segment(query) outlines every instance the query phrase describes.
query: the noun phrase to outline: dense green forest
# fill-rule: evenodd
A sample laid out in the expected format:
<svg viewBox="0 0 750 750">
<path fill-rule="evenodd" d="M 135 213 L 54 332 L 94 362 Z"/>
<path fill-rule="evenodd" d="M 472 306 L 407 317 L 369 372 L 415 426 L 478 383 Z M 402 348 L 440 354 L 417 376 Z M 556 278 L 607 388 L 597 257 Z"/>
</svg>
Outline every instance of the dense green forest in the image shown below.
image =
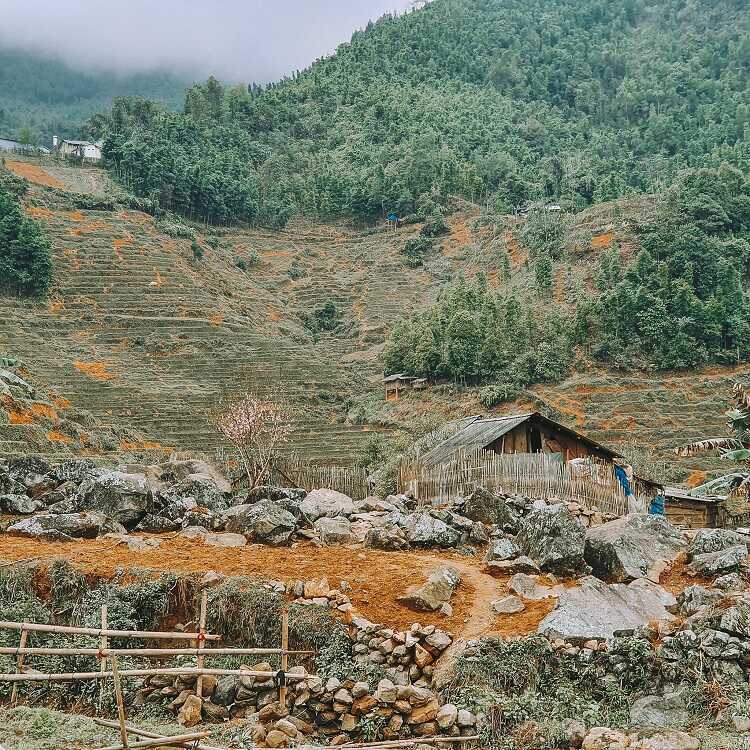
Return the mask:
<svg viewBox="0 0 750 750">
<path fill-rule="evenodd" d="M 642 250 L 628 262 L 615 242 L 600 258 L 598 268 L 592 269 L 597 288 L 571 284 L 552 295 L 553 270 L 567 262 L 563 241 L 565 217 L 542 210 L 534 211 L 521 226 L 522 239 L 529 251 L 529 261 L 515 284 L 501 283 L 499 292 L 489 288 L 484 278 L 469 282 L 462 278 L 447 286 L 433 306 L 401 322 L 390 335 L 383 357 L 387 371 L 476 383 L 493 382 L 483 395 L 488 405 L 531 383 L 560 380 L 574 364 L 576 354 L 626 369 L 647 367 L 662 370 L 698 367 L 710 362 L 733 363 L 750 359 L 750 301 L 744 285 L 750 274 L 750 181 L 738 169 L 727 166 L 689 171 L 660 197 L 655 216 L 640 227 Z"/>
<path fill-rule="evenodd" d="M 242 221 L 280 226 L 294 210 L 321 217 L 344 216 L 371 219 L 391 210 L 410 214 L 426 194 L 439 200 L 456 193 L 505 211 L 526 200 L 556 199 L 579 207 L 634 191 L 655 192 L 668 185 L 686 168 L 717 166 L 723 161 L 746 169 L 750 163 L 750 16 L 745 0 L 720 0 L 710 3 L 687 0 L 435 0 L 422 9 L 396 18 L 386 17 L 355 34 L 336 54 L 268 88 L 223 87 L 213 79 L 188 91 L 182 114 L 153 113 L 148 119 L 127 116 L 128 102 L 118 102 L 118 111 L 95 122 L 95 133 L 107 135 L 107 154 L 121 177 L 138 193 L 158 197 L 164 206 L 210 222 Z"/>
<path fill-rule="evenodd" d="M 27 217 L 22 208 L 20 200 L 27 188 L 26 181 L 16 177 L 5 170 L 0 161 L 0 291 L 32 296 L 44 296 L 48 291 L 52 281 L 53 269 L 51 253 L 51 243 L 39 223 Z"/>
<path fill-rule="evenodd" d="M 30 52 L 0 47 L 0 137 L 29 140 L 35 145 L 50 146 L 53 132 L 65 137 L 79 137 L 84 135 L 83 126 L 88 117 L 111 106 L 112 101 L 118 96 L 139 95 L 161 102 L 169 109 L 179 109 L 187 83 L 172 74 L 158 72 L 121 76 L 114 73 L 92 69 L 84 71 L 70 67 L 59 60 Z"/>
</svg>

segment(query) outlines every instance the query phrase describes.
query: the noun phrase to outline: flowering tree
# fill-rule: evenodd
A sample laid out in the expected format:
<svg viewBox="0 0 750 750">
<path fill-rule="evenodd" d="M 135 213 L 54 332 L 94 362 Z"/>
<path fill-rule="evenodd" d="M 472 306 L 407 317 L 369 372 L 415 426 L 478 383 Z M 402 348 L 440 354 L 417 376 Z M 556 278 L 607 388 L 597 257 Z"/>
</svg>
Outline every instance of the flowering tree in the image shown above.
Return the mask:
<svg viewBox="0 0 750 750">
<path fill-rule="evenodd" d="M 212 422 L 225 439 L 236 449 L 251 488 L 258 486 L 267 474 L 281 445 L 287 441 L 291 428 L 288 415 L 274 400 L 264 400 L 247 393 L 235 399 L 228 399 L 221 403 L 212 418 Z"/>
</svg>

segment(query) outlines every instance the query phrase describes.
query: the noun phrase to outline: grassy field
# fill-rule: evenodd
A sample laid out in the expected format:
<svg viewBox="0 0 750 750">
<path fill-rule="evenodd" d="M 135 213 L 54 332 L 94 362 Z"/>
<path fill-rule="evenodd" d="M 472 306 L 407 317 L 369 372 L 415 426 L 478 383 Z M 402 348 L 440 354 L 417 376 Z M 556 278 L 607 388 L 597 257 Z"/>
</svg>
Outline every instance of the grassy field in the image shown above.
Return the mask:
<svg viewBox="0 0 750 750">
<path fill-rule="evenodd" d="M 51 298 L 43 304 L 5 297 L 0 300 L 0 350 L 21 359 L 30 376 L 98 424 L 127 434 L 109 452 L 140 448 L 156 452 L 185 451 L 210 453 L 220 444 L 205 415 L 219 396 L 246 388 L 283 399 L 294 411 L 297 427 L 290 446 L 308 458 L 333 463 L 349 463 L 377 430 L 387 432 L 425 410 L 448 416 L 484 411 L 474 391 L 443 386 L 395 405 L 383 404 L 378 356 L 388 331 L 400 317 L 434 300 L 442 283 L 458 273 L 486 272 L 491 283 L 497 283 L 501 258 L 506 252 L 516 270 L 526 261 L 513 219 L 500 227 L 484 226 L 475 207 L 460 205 L 450 218 L 451 232 L 420 269 L 406 266 L 400 249 L 419 227 L 360 229 L 295 221 L 282 231 L 192 227 L 203 258 L 195 260 L 191 236 L 177 237 L 173 227 L 134 210 L 101 211 L 80 209 L 71 193 L 110 194 L 117 191 L 103 171 L 29 160 L 8 165 L 31 181 L 25 209 L 45 226 L 54 243 L 55 279 Z M 663 458 L 677 442 L 723 431 L 723 416 L 732 379 L 746 372 L 717 369 L 686 375 L 618 374 L 591 367 L 554 386 L 541 386 L 500 410 L 547 407 L 567 423 L 606 443 L 635 443 L 655 448 Z M 653 204 L 646 197 L 617 205 L 603 204 L 579 215 L 565 238 L 573 274 L 581 284 L 590 284 L 591 261 L 615 239 L 626 254 L 637 248 L 632 217 L 647 215 Z M 40 416 L 40 424 L 3 425 L 0 411 L 0 453 L 25 453 L 24 435 L 34 427 L 66 437 L 65 426 Z M 304 320 L 327 301 L 336 304 L 338 331 L 316 335 Z M 682 467 L 685 475 L 715 467 L 710 459 L 692 459 Z M 67 452 L 101 453 L 104 448 L 74 444 Z"/>
</svg>

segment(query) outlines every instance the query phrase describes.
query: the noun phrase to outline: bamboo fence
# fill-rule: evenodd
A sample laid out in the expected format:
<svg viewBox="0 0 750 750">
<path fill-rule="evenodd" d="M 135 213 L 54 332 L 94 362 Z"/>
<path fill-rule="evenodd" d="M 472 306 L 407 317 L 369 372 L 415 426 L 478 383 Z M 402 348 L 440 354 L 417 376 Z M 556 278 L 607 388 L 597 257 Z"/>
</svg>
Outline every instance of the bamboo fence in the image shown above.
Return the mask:
<svg viewBox="0 0 750 750">
<path fill-rule="evenodd" d="M 367 472 L 363 467 L 329 466 L 319 465 L 303 461 L 298 455 L 293 454 L 278 461 L 271 471 L 269 477 L 269 483 L 284 486 L 294 486 L 303 488 L 309 491 L 322 488 L 331 489 L 347 495 L 355 500 L 361 500 L 368 496 Z"/>
<path fill-rule="evenodd" d="M 584 464 L 573 465 L 563 462 L 559 456 L 548 454 L 498 454 L 480 449 L 465 453 L 459 453 L 449 462 L 430 467 L 425 466 L 420 456 L 403 461 L 399 467 L 398 492 L 410 493 L 423 504 L 436 504 L 452 502 L 466 495 L 476 486 L 507 493 L 548 499 L 555 498 L 563 502 L 577 502 L 583 507 L 618 516 L 626 514 L 628 503 L 621 484 L 617 479 L 612 464 L 592 460 Z"/>
</svg>

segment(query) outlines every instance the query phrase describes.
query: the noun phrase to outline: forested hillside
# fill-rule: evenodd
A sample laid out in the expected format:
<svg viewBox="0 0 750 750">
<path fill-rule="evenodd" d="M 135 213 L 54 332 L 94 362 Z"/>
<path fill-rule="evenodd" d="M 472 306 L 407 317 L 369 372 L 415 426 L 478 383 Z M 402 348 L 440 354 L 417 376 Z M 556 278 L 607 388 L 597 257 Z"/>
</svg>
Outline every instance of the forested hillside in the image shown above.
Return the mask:
<svg viewBox="0 0 750 750">
<path fill-rule="evenodd" d="M 295 209 L 316 216 L 374 217 L 385 211 L 418 212 L 425 197 L 459 194 L 504 211 L 525 200 L 554 198 L 580 207 L 632 192 L 653 192 L 671 183 L 685 167 L 717 166 L 723 161 L 746 168 L 750 159 L 750 14 L 743 0 L 702 3 L 673 0 L 435 0 L 423 9 L 397 18 L 386 17 L 357 34 L 334 55 L 267 89 L 224 88 L 214 80 L 189 90 L 183 114 L 132 113 L 123 101 L 107 122 L 99 119 L 95 129 L 107 135 L 107 154 L 136 192 L 158 195 L 165 206 L 214 223 L 240 221 L 280 226 Z"/>
<path fill-rule="evenodd" d="M 28 140 L 37 145 L 49 146 L 53 132 L 65 137 L 79 137 L 85 120 L 94 113 L 108 108 L 115 97 L 138 95 L 162 102 L 168 109 L 176 109 L 181 105 L 186 82 L 169 73 L 151 73 L 122 76 L 94 69 L 84 71 L 73 68 L 59 60 L 30 52 L 0 47 L 0 136 Z"/>
</svg>

